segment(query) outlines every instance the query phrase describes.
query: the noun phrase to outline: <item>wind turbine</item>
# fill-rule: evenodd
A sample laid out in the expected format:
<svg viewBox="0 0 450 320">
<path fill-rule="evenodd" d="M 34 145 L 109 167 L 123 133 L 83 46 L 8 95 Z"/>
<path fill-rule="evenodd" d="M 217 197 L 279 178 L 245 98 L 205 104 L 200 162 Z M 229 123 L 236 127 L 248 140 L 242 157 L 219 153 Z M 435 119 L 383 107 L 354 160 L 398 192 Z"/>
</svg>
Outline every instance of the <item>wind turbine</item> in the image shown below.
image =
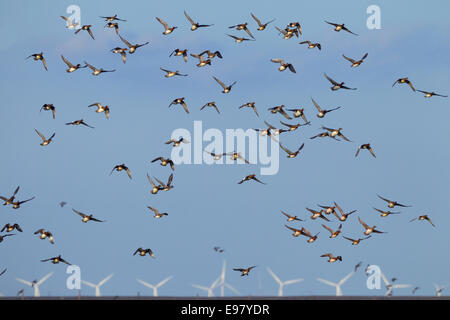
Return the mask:
<svg viewBox="0 0 450 320">
<path fill-rule="evenodd" d="M 343 295 L 341 287 L 355 272 L 353 271 L 351 272 L 343 278 L 337 283 L 330 282 L 330 281 L 319 278 L 317 280 L 328 285 L 336 287 L 336 296 L 341 296 Z"/>
<path fill-rule="evenodd" d="M 219 285 L 221 288 L 221 296 L 224 297 L 224 288 L 226 287 L 235 293 L 239 295 L 241 295 L 241 293 L 225 281 L 226 263 L 225 259 L 224 261 L 222 271 L 219 277 L 220 281 L 216 284 L 217 288 Z"/>
<path fill-rule="evenodd" d="M 18 281 L 34 288 L 34 297 L 40 297 L 40 295 L 39 286 L 43 284 L 53 273 L 53 272 L 48 273 L 48 274 L 38 281 L 35 280 L 31 282 L 18 278 L 15 279 Z"/>
<path fill-rule="evenodd" d="M 196 284 L 192 284 L 193 287 L 200 289 L 207 292 L 208 293 L 208 297 L 212 297 L 214 296 L 213 289 L 220 283 L 221 279 L 220 275 L 211 285 L 210 287 L 201 286 Z"/>
<path fill-rule="evenodd" d="M 106 283 L 114 274 L 110 274 L 109 276 L 99 282 L 97 285 L 86 281 L 85 280 L 81 280 L 82 283 L 93 288 L 95 288 L 95 295 L 96 297 L 100 297 L 101 295 L 100 291 L 100 287 Z"/>
<path fill-rule="evenodd" d="M 387 289 L 386 296 L 391 296 L 392 294 L 392 290 L 398 288 L 408 288 L 412 286 L 409 284 L 393 284 L 389 282 L 384 274 L 380 271 L 380 274 L 385 284 Z"/>
<path fill-rule="evenodd" d="M 271 269 L 267 267 L 267 270 L 279 285 L 278 296 L 282 297 L 283 295 L 283 289 L 284 285 L 287 285 L 303 281 L 303 279 L 302 278 L 290 280 L 288 280 L 284 282 L 282 282 L 279 278 Z"/>
<path fill-rule="evenodd" d="M 139 279 L 136 280 L 145 286 L 149 288 L 153 289 L 153 295 L 154 297 L 158 297 L 158 288 L 162 286 L 171 279 L 173 278 L 173 276 L 169 276 L 160 282 L 156 285 L 153 285 Z"/>
<path fill-rule="evenodd" d="M 440 297 L 443 289 L 446 287 L 444 286 L 445 287 L 440 287 L 440 286 L 434 283 L 434 286 L 436 290 L 436 296 Z"/>
</svg>

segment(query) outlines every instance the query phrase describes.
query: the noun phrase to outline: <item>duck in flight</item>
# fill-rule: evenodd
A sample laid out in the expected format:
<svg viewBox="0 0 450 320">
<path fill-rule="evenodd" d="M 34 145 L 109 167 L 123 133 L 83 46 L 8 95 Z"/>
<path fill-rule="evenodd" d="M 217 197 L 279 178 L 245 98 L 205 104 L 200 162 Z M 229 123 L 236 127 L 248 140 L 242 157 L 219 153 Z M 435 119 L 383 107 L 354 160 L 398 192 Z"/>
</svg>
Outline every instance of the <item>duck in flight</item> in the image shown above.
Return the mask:
<svg viewBox="0 0 450 320">
<path fill-rule="evenodd" d="M 307 41 L 303 41 L 298 44 L 308 44 L 308 49 L 312 49 L 316 47 L 320 50 L 321 50 L 321 44 L 319 43 L 313 43 L 309 40 L 305 40 Z"/>
<path fill-rule="evenodd" d="M 425 94 L 424 98 L 429 98 L 433 96 L 447 97 L 449 96 L 445 95 L 438 94 L 433 91 L 431 92 L 427 91 L 417 90 L 417 91 Z"/>
<path fill-rule="evenodd" d="M 102 68 L 99 69 L 90 64 L 85 61 L 84 62 L 88 68 L 89 67 L 93 72 L 92 71 L 92 75 L 96 76 L 104 72 L 113 72 L 117 71 L 115 69 L 113 70 L 106 70 Z"/>
<path fill-rule="evenodd" d="M 372 233 L 386 233 L 375 229 L 376 227 L 377 226 L 369 227 L 364 221 L 363 222 L 359 216 L 358 219 L 358 220 L 360 223 L 365 229 L 364 234 L 366 235 L 370 235 Z"/>
<path fill-rule="evenodd" d="M 366 143 L 368 144 L 363 144 L 358 148 L 356 153 L 355 156 L 356 157 L 357 157 L 360 151 L 360 150 L 364 150 L 364 149 L 369 151 L 374 158 L 376 158 L 376 156 L 374 152 L 372 147 L 371 147 L 370 143 Z"/>
<path fill-rule="evenodd" d="M 165 216 L 168 216 L 168 213 L 160 213 L 159 210 L 150 206 L 148 206 L 146 207 L 154 212 L 154 218 L 161 218 Z"/>
<path fill-rule="evenodd" d="M 114 28 L 117 36 L 118 34 L 119 36 L 119 24 L 116 22 L 117 23 L 113 22 L 107 22 L 105 26 L 103 27 Z"/>
<path fill-rule="evenodd" d="M 50 111 L 51 109 L 52 113 L 53 119 L 55 119 L 55 108 L 53 104 L 45 104 L 41 107 L 40 112 L 43 110 L 48 111 Z"/>
<path fill-rule="evenodd" d="M 289 215 L 289 214 L 281 210 L 280 210 L 282 214 L 286 216 L 287 217 L 287 221 L 289 222 L 297 220 L 295 221 L 304 221 L 300 219 L 296 216 Z"/>
<path fill-rule="evenodd" d="M 165 142 L 165 144 L 169 144 L 173 143 L 173 147 L 178 147 L 182 143 L 188 144 L 189 142 L 188 140 L 182 137 L 181 138 L 177 140 L 175 139 L 171 139 Z"/>
<path fill-rule="evenodd" d="M 86 123 L 85 123 L 83 119 L 78 119 L 80 120 L 76 120 L 71 122 L 66 123 L 66 125 L 83 125 L 90 128 L 95 128 L 91 126 Z"/>
<path fill-rule="evenodd" d="M 110 111 L 110 109 L 108 105 L 103 106 L 101 103 L 97 102 L 87 106 L 89 107 L 96 106 L 97 108 L 95 112 L 97 113 L 101 113 L 104 112 L 105 114 L 106 119 L 109 119 Z"/>
<path fill-rule="evenodd" d="M 15 209 L 16 209 L 20 208 L 21 204 L 25 203 L 34 199 L 36 197 L 32 197 L 32 198 L 26 200 L 13 202 L 12 204 L 12 208 Z"/>
<path fill-rule="evenodd" d="M 329 88 L 334 91 L 341 89 L 354 90 L 358 89 L 356 88 L 351 88 L 344 85 L 344 82 L 339 83 L 334 80 L 331 78 L 325 73 L 324 74 L 325 78 L 330 81 L 333 85 L 333 86 Z"/>
<path fill-rule="evenodd" d="M 185 49 L 183 50 L 178 48 L 173 51 L 172 52 L 169 56 L 170 58 L 172 55 L 177 56 L 182 56 L 185 62 L 187 62 L 187 51 L 189 50 Z"/>
<path fill-rule="evenodd" d="M 206 107 L 213 107 L 217 112 L 218 113 L 220 114 L 219 110 L 215 102 L 214 101 L 210 102 L 209 102 L 204 105 L 199 109 L 202 110 Z"/>
<path fill-rule="evenodd" d="M 153 159 L 151 162 L 153 163 L 157 161 L 160 161 L 160 165 L 163 166 L 170 165 L 171 168 L 173 172 L 174 170 L 174 162 L 169 158 L 160 157 Z"/>
<path fill-rule="evenodd" d="M 74 65 L 69 61 L 62 55 L 61 56 L 61 57 L 64 62 L 68 67 L 68 69 L 66 69 L 66 72 L 69 73 L 73 72 L 79 69 L 80 68 L 86 68 L 87 66 L 88 65 L 82 66 L 81 65 L 81 64 Z"/>
<path fill-rule="evenodd" d="M 130 171 L 128 167 L 124 164 L 120 164 L 115 166 L 114 167 L 110 173 L 110 175 L 115 171 L 119 172 L 122 171 L 126 171 L 127 174 L 130 179 L 132 179 L 132 176 Z"/>
<path fill-rule="evenodd" d="M 13 194 L 10 198 L 5 198 L 7 197 L 0 196 L 0 200 L 1 199 L 4 201 L 3 206 L 8 205 L 13 203 L 15 199 L 15 196 L 18 192 L 20 188 L 20 186 L 18 186 L 15 190 Z"/>
<path fill-rule="evenodd" d="M 48 71 L 47 64 L 45 58 L 43 56 L 43 52 L 39 52 L 41 53 L 32 54 L 25 59 L 29 59 L 31 56 L 36 61 L 42 61 L 42 63 L 46 71 Z"/>
<path fill-rule="evenodd" d="M 191 24 L 191 31 L 194 31 L 198 29 L 198 28 L 205 27 L 209 27 L 214 25 L 212 24 L 208 24 L 210 25 L 204 24 L 195 23 L 192 19 L 187 13 L 185 10 L 184 13 L 185 16 Z"/>
<path fill-rule="evenodd" d="M 169 106 L 169 108 L 173 105 L 175 105 L 180 104 L 183 108 L 185 112 L 189 114 L 189 111 L 187 106 L 184 100 L 186 98 L 182 97 L 181 98 L 177 98 L 172 101 Z"/>
<path fill-rule="evenodd" d="M 329 253 L 327 253 L 320 256 L 321 257 L 326 257 L 330 258 L 326 261 L 331 263 L 334 262 L 338 261 L 342 261 L 342 257 L 340 256 L 336 256 L 336 258 L 333 254 Z"/>
<path fill-rule="evenodd" d="M 327 23 L 334 26 L 335 28 L 333 29 L 337 32 L 341 31 L 342 30 L 343 30 L 355 35 L 359 35 L 355 33 L 354 33 L 347 28 L 346 28 L 344 24 L 339 24 L 326 21 L 325 22 Z"/>
<path fill-rule="evenodd" d="M 289 158 L 293 158 L 296 157 L 303 148 L 304 146 L 304 142 L 295 152 L 291 151 L 285 147 L 280 143 L 279 144 L 281 149 L 285 151 L 288 155 L 287 157 Z"/>
<path fill-rule="evenodd" d="M 140 256 L 145 256 L 147 253 L 150 257 L 155 258 L 155 256 L 152 250 L 148 248 L 146 249 L 144 249 L 140 247 L 137 249 L 136 250 L 133 255 L 136 255 L 138 252 Z"/>
<path fill-rule="evenodd" d="M 415 92 L 416 90 L 413 85 L 411 81 L 407 78 L 409 77 L 402 77 L 404 78 L 400 78 L 396 80 L 392 86 L 393 88 L 394 86 L 394 85 L 398 83 L 401 84 L 405 84 L 405 83 Z"/>
<path fill-rule="evenodd" d="M 222 93 L 229 93 L 234 85 L 235 85 L 237 81 L 234 81 L 231 85 L 227 86 L 224 83 L 214 76 L 213 77 L 214 79 L 223 89 Z"/>
<path fill-rule="evenodd" d="M 265 24 L 261 23 L 261 22 L 252 12 L 251 15 L 256 22 L 257 22 L 258 26 L 259 26 L 257 30 L 260 31 L 262 31 L 266 29 L 267 25 L 276 20 L 274 19 L 273 19 L 266 23 Z"/>
<path fill-rule="evenodd" d="M 230 37 L 234 39 L 236 43 L 240 43 L 244 41 L 255 41 L 254 39 L 250 39 L 243 37 L 239 37 L 232 35 L 228 34 L 226 34 Z"/>
<path fill-rule="evenodd" d="M 354 239 L 344 236 L 342 237 L 352 242 L 352 245 L 357 245 L 363 240 L 369 239 L 372 236 L 370 236 L 363 238 Z"/>
<path fill-rule="evenodd" d="M 334 203 L 335 207 L 338 209 L 339 213 L 339 215 L 334 209 L 332 212 L 338 219 L 338 220 L 342 221 L 346 221 L 349 215 L 350 215 L 357 211 L 358 210 L 354 210 L 350 212 L 346 213 L 344 213 L 344 212 L 340 206 L 335 202 Z"/>
<path fill-rule="evenodd" d="M 326 110 L 321 108 L 313 98 L 311 96 L 311 99 L 314 105 L 318 111 L 318 114 L 316 116 L 319 118 L 323 118 L 326 114 L 330 112 L 338 109 L 342 107 L 338 106 L 338 107 L 332 109 Z"/>
<path fill-rule="evenodd" d="M 54 238 L 51 232 L 44 229 L 40 229 L 36 231 L 35 230 L 34 235 L 39 234 L 39 239 L 44 239 L 48 238 L 51 244 L 54 244 Z"/>
<path fill-rule="evenodd" d="M 359 60 L 355 60 L 348 57 L 343 54 L 342 56 L 347 60 L 350 62 L 351 62 L 351 67 L 354 68 L 352 67 L 357 67 L 361 64 L 362 64 L 364 60 L 368 55 L 368 53 L 365 53 L 363 57 Z"/>
<path fill-rule="evenodd" d="M 113 15 L 115 16 L 101 16 L 99 17 L 105 19 L 105 21 L 111 21 L 109 22 L 116 21 L 121 21 L 125 22 L 128 20 L 124 20 L 117 17 L 117 14 Z"/>
<path fill-rule="evenodd" d="M 372 208 L 380 213 L 382 214 L 379 216 L 383 217 L 387 217 L 388 215 L 395 214 L 400 214 L 400 212 L 385 211 L 378 209 L 374 207 Z"/>
<path fill-rule="evenodd" d="M 42 146 L 45 146 L 51 143 L 53 138 L 54 138 L 55 134 L 54 132 L 50 137 L 51 138 L 46 139 L 45 136 L 36 129 L 35 128 L 36 133 L 41 137 L 42 141 L 43 142 L 39 144 Z"/>
<path fill-rule="evenodd" d="M 239 109 L 246 107 L 248 107 L 252 108 L 256 115 L 259 117 L 259 115 L 255 105 L 256 102 L 250 102 L 246 103 L 240 106 Z"/>
<path fill-rule="evenodd" d="M 51 261 L 53 264 L 64 263 L 68 265 L 72 265 L 70 263 L 61 257 L 61 255 L 59 255 L 56 257 L 55 257 L 50 258 L 46 259 L 40 261 L 43 262 Z"/>
<path fill-rule="evenodd" d="M 329 132 L 329 136 L 332 138 L 335 138 L 337 136 L 345 140 L 346 141 L 351 142 L 351 140 L 350 140 L 344 136 L 341 132 L 342 128 L 335 129 L 331 128 L 329 128 L 322 126 L 322 129 L 327 130 Z"/>
<path fill-rule="evenodd" d="M 82 30 L 84 30 L 88 32 L 91 37 L 91 38 L 95 40 L 94 36 L 91 30 L 91 26 L 93 25 L 83 25 L 83 26 L 75 31 L 75 34 L 77 34 Z"/>
<path fill-rule="evenodd" d="M 111 52 L 115 53 L 115 54 L 119 53 L 121 55 L 122 61 L 125 65 L 126 61 L 126 57 L 127 58 L 126 52 L 128 51 L 128 48 L 124 48 L 116 47 L 112 49 L 111 48 Z"/>
<path fill-rule="evenodd" d="M 267 184 L 263 182 L 258 179 L 255 174 L 251 174 L 249 175 L 248 175 L 238 182 L 238 184 L 242 184 L 243 182 L 253 180 L 258 182 L 262 184 Z"/>
<path fill-rule="evenodd" d="M 239 24 L 228 27 L 231 29 L 235 28 L 237 30 L 242 30 L 246 31 L 246 32 L 250 37 L 254 39 L 254 37 L 250 31 L 247 27 L 248 23 L 241 23 L 243 24 Z"/>
<path fill-rule="evenodd" d="M 74 209 L 71 210 L 77 214 L 82 217 L 82 221 L 83 223 L 87 223 L 89 221 L 101 222 L 105 222 L 105 221 L 97 219 L 93 217 L 93 214 L 89 215 L 83 213 Z"/>
<path fill-rule="evenodd" d="M 234 272 L 235 271 L 241 272 L 241 276 L 248 276 L 249 272 L 254 268 L 257 266 L 252 266 L 248 268 L 243 269 L 245 268 L 233 268 Z"/>
<path fill-rule="evenodd" d="M 429 215 L 422 215 L 420 216 L 415 218 L 409 221 L 411 222 L 417 220 L 421 221 L 425 221 L 425 220 L 429 222 L 434 228 L 435 226 L 431 220 L 428 216 Z"/>
<path fill-rule="evenodd" d="M 406 207 L 412 207 L 408 205 L 403 205 L 403 204 L 396 202 L 398 201 L 393 201 L 380 196 L 381 195 L 377 195 L 379 198 L 387 202 L 388 203 L 388 207 L 390 208 L 394 208 L 395 206 Z"/>
<path fill-rule="evenodd" d="M 156 16 L 157 21 L 162 24 L 165 30 L 164 29 L 163 35 L 167 35 L 173 32 L 177 27 L 178 26 L 169 27 L 169 25 L 163 20 L 157 17 Z"/>
<path fill-rule="evenodd" d="M 323 214 L 324 210 L 323 209 L 319 211 L 314 210 L 309 208 L 306 208 L 308 211 L 312 213 L 312 216 L 310 218 L 314 220 L 318 218 L 320 218 L 329 222 L 330 220 L 326 217 Z"/>
<path fill-rule="evenodd" d="M 75 23 L 69 18 L 64 16 L 60 16 L 62 19 L 66 21 L 66 28 L 70 30 L 73 29 L 75 29 L 79 24 L 80 23 Z"/>
<path fill-rule="evenodd" d="M 142 44 L 137 44 L 133 45 L 121 36 L 119 35 L 120 38 L 125 45 L 129 48 L 128 52 L 131 54 L 133 54 L 137 49 L 138 48 L 146 45 L 150 43 L 148 41 Z"/>
<path fill-rule="evenodd" d="M 160 67 L 160 69 L 165 72 L 166 72 L 165 77 L 168 78 L 175 76 L 187 76 L 187 74 L 180 74 L 178 70 L 174 71 L 169 71 L 171 70 L 164 69 Z"/>
<path fill-rule="evenodd" d="M 296 73 L 296 71 L 294 67 L 291 63 L 285 63 L 283 59 L 271 59 L 271 61 L 275 63 L 279 63 L 280 65 L 278 69 L 279 71 L 283 71 L 287 69 L 289 69 L 292 73 Z"/>
</svg>

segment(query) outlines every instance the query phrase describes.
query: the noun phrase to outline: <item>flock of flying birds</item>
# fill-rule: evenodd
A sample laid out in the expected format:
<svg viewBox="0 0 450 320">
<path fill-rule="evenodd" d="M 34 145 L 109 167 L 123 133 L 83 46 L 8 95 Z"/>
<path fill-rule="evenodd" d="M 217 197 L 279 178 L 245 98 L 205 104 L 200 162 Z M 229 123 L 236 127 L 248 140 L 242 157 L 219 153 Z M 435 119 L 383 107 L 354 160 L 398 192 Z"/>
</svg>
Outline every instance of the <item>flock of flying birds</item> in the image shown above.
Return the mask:
<svg viewBox="0 0 450 320">
<path fill-rule="evenodd" d="M 302 119 L 303 123 L 290 123 L 279 121 L 284 128 L 277 128 L 266 121 L 264 129 L 255 129 L 260 135 L 269 137 L 279 143 L 280 148 L 286 152 L 288 158 L 295 158 L 304 147 L 304 143 L 292 151 L 274 138 L 284 133 L 292 132 L 303 126 L 310 125 L 303 108 L 287 109 L 283 104 L 267 109 L 273 114 L 278 113 L 287 120 Z M 331 215 L 335 217 L 339 223 L 337 229 L 323 223 L 320 226 L 329 233 L 329 238 L 337 238 L 343 231 L 343 225 L 356 210 L 345 212 L 338 203 L 334 201 L 333 205 L 318 205 L 318 209 L 306 208 L 312 220 L 321 219 L 329 224 Z M 119 34 L 119 22 L 126 22 L 115 15 L 100 17 L 106 20 L 105 28 L 112 28 L 125 46 L 111 49 L 111 53 L 120 54 L 124 65 L 127 60 L 127 54 L 134 54 L 137 49 L 150 43 L 132 44 Z M 354 246 L 376 234 L 381 234 L 386 232 L 378 230 L 376 226 L 371 226 L 358 217 L 363 236 L 341 236 Z M 92 75 L 97 76 L 103 73 L 116 71 L 95 67 L 87 62 L 74 64 L 61 54 L 61 58 L 67 66 L 66 72 L 71 73 L 86 67 L 92 70 Z M 285 28 L 274 27 L 283 39 L 300 38 L 304 32 L 299 22 L 289 22 Z M 224 59 L 219 50 L 205 50 L 197 54 L 190 52 L 190 56 L 198 60 L 197 68 L 212 64 L 212 58 Z M 147 174 L 153 195 L 161 191 L 168 191 L 173 188 L 173 174 L 172 172 L 166 182 Z M 334 140 L 352 142 L 342 132 L 343 128 L 330 128 L 322 126 L 323 131 L 309 139 L 329 137 Z M 310 244 L 316 241 L 320 232 L 314 234 L 305 228 L 285 224 L 286 228 L 291 231 L 293 237 L 306 236 L 306 242 Z M 34 199 L 34 197 L 24 200 L 15 199 L 21 187 L 17 187 L 11 195 L 0 197 L 4 201 L 3 205 L 18 209 L 24 204 Z M 249 38 L 228 34 L 237 43 L 256 40 L 250 29 L 250 25 L 246 22 L 228 28 L 246 32 Z M 411 207 L 378 195 L 377 196 L 387 204 L 388 209 L 372 208 L 385 217 L 401 213 L 388 210 L 397 207 Z M 66 22 L 66 28 L 74 30 L 77 36 L 83 30 L 95 41 L 92 25 L 80 25 L 61 15 Z M 16 235 L 13 231 L 24 232 L 18 223 L 6 223 L 0 231 L 0 244 L 8 237 Z M 428 99 L 433 96 L 448 97 L 432 91 L 417 90 L 407 76 L 396 80 L 392 86 L 399 84 L 407 84 L 413 92 L 423 92 Z M 229 155 L 232 160 L 250 163 L 244 156 L 237 152 L 219 153 L 203 150 L 217 160 Z M 331 78 L 324 72 L 324 76 L 331 84 L 330 90 L 357 90 Z M 279 58 L 269 60 L 279 65 L 278 70 L 281 72 L 287 70 L 296 74 L 295 66 Z M 340 109 L 340 107 L 327 109 L 320 106 L 312 97 L 311 100 L 317 111 L 316 117 L 322 119 L 330 112 Z M 56 243 L 51 231 L 41 228 L 33 232 L 40 239 L 47 239 L 52 244 Z M 163 36 L 169 36 L 179 27 L 170 25 L 157 16 L 156 20 L 164 27 Z M 110 107 L 96 102 L 87 107 L 96 107 L 95 113 L 104 113 L 108 120 L 110 115 Z M 193 20 L 185 10 L 184 14 L 191 25 L 192 31 L 213 26 L 213 24 L 201 24 Z M 106 222 L 72 208 L 74 213 L 80 216 L 83 223 L 92 222 Z M 169 166 L 173 172 L 175 167 L 173 160 L 161 156 L 153 159 L 152 163 L 159 162 L 161 166 Z M 182 57 L 186 63 L 188 59 L 188 49 L 175 48 L 169 56 Z M 156 257 L 152 249 L 139 247 L 134 251 L 133 255 Z M 264 31 L 275 19 L 263 23 L 252 13 L 250 14 L 257 24 L 256 31 Z M 330 252 L 319 255 L 331 263 L 343 260 L 342 256 Z M 375 153 L 370 143 L 363 143 L 356 149 L 355 158 L 363 150 L 367 150 L 376 159 Z M 212 78 L 221 86 L 223 94 L 229 94 L 236 82 L 227 85 L 215 76 Z M 132 176 L 130 169 L 124 163 L 113 166 L 111 173 L 125 171 L 131 180 Z M 352 68 L 359 67 L 369 55 L 365 53 L 358 61 L 343 55 L 344 59 L 350 62 Z M 32 54 L 27 57 L 42 62 L 44 69 L 48 71 L 47 62 L 42 52 Z M 39 131 L 34 129 L 42 140 L 40 146 L 48 146 L 53 140 L 55 133 L 47 137 Z M 59 254 L 58 256 L 42 259 L 42 262 L 71 264 Z M 325 21 L 328 24 L 333 26 L 336 32 L 345 31 L 353 35 L 358 36 L 344 25 Z M 190 113 L 184 98 L 173 99 L 169 106 L 181 105 L 185 112 Z M 39 111 L 51 111 L 53 119 L 56 119 L 56 107 L 52 104 L 44 104 Z M 167 78 L 188 75 L 160 67 Z M 249 174 L 238 182 L 238 185 L 251 180 L 264 184 L 255 174 Z M 322 45 L 306 39 L 298 44 L 307 44 L 308 48 L 322 50 Z M 164 143 L 178 147 L 182 143 L 190 143 L 182 136 L 179 140 L 171 139 Z M 297 216 L 280 211 L 291 223 L 304 221 Z M 248 275 L 255 266 L 245 268 L 232 268 L 243 276 Z M 154 214 L 154 218 L 161 218 L 168 215 L 153 207 L 147 206 Z M 238 108 L 251 108 L 259 118 L 255 102 L 247 102 Z M 65 125 L 81 125 L 94 129 L 82 119 L 69 122 Z M 411 220 L 426 221 L 435 226 L 426 213 Z M 209 107 L 213 108 L 220 114 L 219 107 L 212 101 L 202 106 L 200 110 Z M 214 250 L 219 253 L 224 252 L 223 248 L 215 246 Z M 61 202 L 59 206 L 64 207 L 67 202 Z M 0 277 L 7 271 L 0 271 Z M 355 267 L 355 271 L 362 264 L 360 263 Z"/>
</svg>

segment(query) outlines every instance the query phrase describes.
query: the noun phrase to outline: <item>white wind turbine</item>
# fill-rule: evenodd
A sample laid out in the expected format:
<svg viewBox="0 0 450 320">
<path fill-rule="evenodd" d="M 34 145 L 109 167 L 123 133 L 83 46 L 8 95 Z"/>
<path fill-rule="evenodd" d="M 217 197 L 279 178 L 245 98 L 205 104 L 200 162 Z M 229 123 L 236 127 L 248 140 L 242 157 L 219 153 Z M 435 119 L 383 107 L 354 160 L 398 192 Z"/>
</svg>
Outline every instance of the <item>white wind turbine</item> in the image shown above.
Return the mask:
<svg viewBox="0 0 450 320">
<path fill-rule="evenodd" d="M 223 263 L 222 271 L 219 277 L 219 279 L 220 279 L 218 283 L 216 283 L 215 287 L 221 287 L 221 296 L 224 297 L 224 288 L 226 287 L 235 293 L 239 295 L 241 295 L 241 293 L 230 285 L 231 284 L 226 283 L 225 278 L 226 266 L 226 262 L 224 259 L 224 265 Z"/>
<path fill-rule="evenodd" d="M 337 283 L 330 282 L 330 281 L 319 278 L 317 280 L 328 285 L 336 287 L 336 296 L 341 296 L 343 295 L 341 287 L 355 272 L 353 271 L 351 272 L 343 278 Z"/>
<path fill-rule="evenodd" d="M 154 297 L 158 297 L 158 288 L 162 286 L 171 279 L 173 278 L 173 276 L 169 276 L 157 284 L 155 285 L 153 285 L 139 279 L 136 280 L 145 286 L 149 288 L 153 289 L 153 295 Z"/>
<path fill-rule="evenodd" d="M 43 284 L 53 273 L 53 272 L 48 273 L 48 274 L 38 281 L 35 281 L 35 280 L 31 282 L 18 278 L 16 278 L 16 280 L 29 286 L 34 288 L 34 297 L 40 297 L 40 295 L 39 286 Z"/>
<path fill-rule="evenodd" d="M 82 283 L 93 288 L 95 288 L 95 295 L 96 297 L 100 297 L 101 295 L 100 291 L 100 287 L 106 283 L 114 274 L 110 274 L 109 276 L 102 280 L 97 284 L 95 284 L 88 282 L 84 280 L 81 280 Z"/>
<path fill-rule="evenodd" d="M 303 279 L 301 278 L 297 279 L 289 280 L 282 282 L 278 276 L 269 268 L 267 266 L 267 270 L 270 274 L 275 280 L 279 285 L 278 296 L 282 297 L 283 295 L 283 289 L 284 285 L 287 285 L 303 281 Z"/>
<path fill-rule="evenodd" d="M 434 286 L 436 290 L 436 296 L 440 297 L 442 293 L 442 290 L 445 289 L 445 286 L 441 287 L 438 285 L 434 283 Z"/>
<path fill-rule="evenodd" d="M 392 294 L 392 290 L 398 288 L 408 288 L 412 286 L 409 284 L 393 284 L 389 282 L 384 274 L 380 271 L 380 274 L 386 286 L 387 292 L 386 291 L 386 296 L 391 296 Z"/>
<path fill-rule="evenodd" d="M 200 289 L 207 292 L 208 293 L 208 297 L 212 297 L 214 296 L 213 289 L 220 283 L 221 279 L 220 275 L 211 285 L 210 287 L 201 286 L 196 284 L 192 284 L 193 287 Z"/>
</svg>

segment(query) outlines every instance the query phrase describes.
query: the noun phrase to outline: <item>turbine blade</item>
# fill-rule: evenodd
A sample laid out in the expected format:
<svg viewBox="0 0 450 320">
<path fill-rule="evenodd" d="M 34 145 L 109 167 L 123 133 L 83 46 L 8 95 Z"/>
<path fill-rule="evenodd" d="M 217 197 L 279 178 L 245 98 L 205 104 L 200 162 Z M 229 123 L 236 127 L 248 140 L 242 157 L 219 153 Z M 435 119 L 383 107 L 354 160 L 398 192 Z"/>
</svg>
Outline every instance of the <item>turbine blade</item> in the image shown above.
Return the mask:
<svg viewBox="0 0 450 320">
<path fill-rule="evenodd" d="M 37 284 L 38 286 L 45 282 L 51 275 L 52 277 L 53 272 L 51 272 L 49 273 L 37 282 Z"/>
<path fill-rule="evenodd" d="M 271 269 L 267 267 L 267 270 L 276 281 L 277 282 L 281 285 L 283 284 L 280 279 L 279 279 L 277 275 L 275 275 Z"/>
<path fill-rule="evenodd" d="M 336 287 L 338 286 L 338 284 L 331 282 L 330 281 L 319 278 L 317 278 L 317 280 L 328 285 Z"/>
<path fill-rule="evenodd" d="M 111 279 L 111 277 L 115 274 L 110 274 L 110 275 L 101 281 L 98 285 L 98 287 L 100 287 L 110 279 Z"/>
<path fill-rule="evenodd" d="M 139 279 L 136 280 L 139 282 L 143 285 L 149 288 L 153 289 L 156 287 L 154 286 L 153 285 Z"/>
<path fill-rule="evenodd" d="M 167 282 L 173 278 L 173 276 L 170 276 L 166 278 L 157 284 L 155 287 L 158 288 L 162 286 Z"/>
<path fill-rule="evenodd" d="M 340 285 L 343 285 L 354 273 L 354 271 L 351 272 L 337 283 Z"/>
</svg>

